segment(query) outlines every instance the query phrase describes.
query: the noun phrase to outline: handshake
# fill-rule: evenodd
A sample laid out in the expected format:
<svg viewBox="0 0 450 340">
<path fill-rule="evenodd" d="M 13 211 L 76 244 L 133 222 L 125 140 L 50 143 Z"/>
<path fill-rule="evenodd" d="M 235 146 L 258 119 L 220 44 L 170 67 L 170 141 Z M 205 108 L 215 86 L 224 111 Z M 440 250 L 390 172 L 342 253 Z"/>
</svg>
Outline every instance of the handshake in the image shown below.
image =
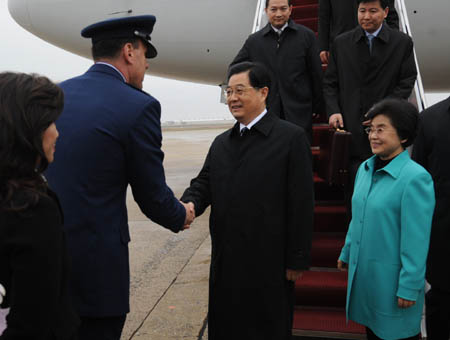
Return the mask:
<svg viewBox="0 0 450 340">
<path fill-rule="evenodd" d="M 186 203 L 180 201 L 181 204 L 185 207 L 186 211 L 186 216 L 183 228 L 183 230 L 188 229 L 189 229 L 191 224 L 194 220 L 196 216 L 195 213 L 195 207 L 193 203 L 192 202 Z"/>
</svg>

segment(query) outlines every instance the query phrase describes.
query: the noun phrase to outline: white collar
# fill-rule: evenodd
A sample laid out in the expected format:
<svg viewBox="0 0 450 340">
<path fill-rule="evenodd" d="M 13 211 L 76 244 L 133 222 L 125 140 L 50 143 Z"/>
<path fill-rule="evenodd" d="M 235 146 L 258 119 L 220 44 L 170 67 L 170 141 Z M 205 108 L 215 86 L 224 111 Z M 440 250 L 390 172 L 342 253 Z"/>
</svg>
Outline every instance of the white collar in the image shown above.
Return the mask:
<svg viewBox="0 0 450 340">
<path fill-rule="evenodd" d="M 380 25 L 380 26 L 376 31 L 372 33 L 367 33 L 369 32 L 365 31 L 366 36 L 373 35 L 371 36 L 377 37 L 377 36 L 381 30 L 383 26 L 384 25 Z"/>
<path fill-rule="evenodd" d="M 122 77 L 125 83 L 126 82 L 127 82 L 125 77 L 124 76 L 116 67 L 111 64 L 104 62 L 96 62 L 96 64 L 106 65 L 112 68 L 118 72 Z"/>
<path fill-rule="evenodd" d="M 288 23 L 287 21 L 281 29 L 276 28 L 272 25 L 271 25 L 273 30 L 277 33 L 280 34 L 281 34 L 288 25 Z"/>
<path fill-rule="evenodd" d="M 245 124 L 240 123 L 240 131 L 242 131 L 242 129 L 246 127 L 246 128 L 250 130 L 254 125 L 262 119 L 267 112 L 267 109 L 265 109 L 265 110 L 251 121 L 248 125 L 243 125 Z"/>
</svg>

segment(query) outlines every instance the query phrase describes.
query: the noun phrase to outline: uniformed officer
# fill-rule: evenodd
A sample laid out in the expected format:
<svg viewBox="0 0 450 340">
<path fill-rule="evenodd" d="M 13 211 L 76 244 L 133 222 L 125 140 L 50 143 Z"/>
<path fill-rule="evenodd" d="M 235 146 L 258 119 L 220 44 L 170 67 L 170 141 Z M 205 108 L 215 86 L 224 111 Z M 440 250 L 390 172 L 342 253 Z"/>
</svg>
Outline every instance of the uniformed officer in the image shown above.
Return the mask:
<svg viewBox="0 0 450 340">
<path fill-rule="evenodd" d="M 115 339 L 119 340 L 129 308 L 129 263 L 128 244 L 130 240 L 126 206 L 126 189 L 130 185 L 135 199 L 143 213 L 153 221 L 176 233 L 189 225 L 193 219 L 193 212 L 179 202 L 166 184 L 163 166 L 163 153 L 161 149 L 160 104 L 156 99 L 141 90 L 145 72 L 148 67 L 146 58 L 154 58 L 158 53 L 149 40 L 155 21 L 155 16 L 147 15 L 107 20 L 89 26 L 82 30 L 81 36 L 92 39 L 92 53 L 95 63 L 85 74 L 60 83 L 65 95 L 65 108 L 57 124 L 60 135 L 55 156 L 56 161 L 47 172 L 48 181 L 60 198 L 65 217 L 65 227 L 72 264 L 71 286 L 74 304 L 81 317 L 82 323 L 79 333 L 79 339 Z"/>
</svg>

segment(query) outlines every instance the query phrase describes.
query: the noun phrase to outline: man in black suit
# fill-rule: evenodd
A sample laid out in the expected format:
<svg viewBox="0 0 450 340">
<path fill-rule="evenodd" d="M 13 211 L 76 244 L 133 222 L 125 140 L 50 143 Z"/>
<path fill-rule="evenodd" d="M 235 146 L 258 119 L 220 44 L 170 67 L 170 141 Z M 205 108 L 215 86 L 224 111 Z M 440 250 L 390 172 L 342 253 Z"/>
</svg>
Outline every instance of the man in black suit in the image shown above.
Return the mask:
<svg viewBox="0 0 450 340">
<path fill-rule="evenodd" d="M 292 10 L 291 0 L 266 0 L 266 12 L 269 22 L 263 29 L 249 36 L 244 45 L 230 66 L 245 61 L 258 62 L 264 65 L 272 74 L 272 88 L 269 94 L 268 108 L 279 117 L 304 128 L 310 136 L 312 132 L 312 114 L 318 112 L 322 96 L 322 72 L 315 34 L 309 29 L 293 22 L 290 18 Z"/>
<path fill-rule="evenodd" d="M 340 34 L 355 28 L 358 24 L 357 12 L 358 8 L 357 0 L 319 0 L 319 26 L 318 33 L 320 56 L 322 63 L 328 64 L 329 60 L 329 56 L 330 46 L 335 38 Z M 386 22 L 390 27 L 398 30 L 399 26 L 399 19 L 394 5 L 395 1 L 393 0 L 389 0 L 388 6 L 389 10 L 388 14 L 386 18 Z"/>
<path fill-rule="evenodd" d="M 408 98 L 413 88 L 417 74 L 413 51 L 413 43 L 410 37 L 405 34 L 391 28 L 383 23 L 388 13 L 388 0 L 358 0 L 358 16 L 359 26 L 338 36 L 333 43 L 328 67 L 324 79 L 324 97 L 330 126 L 337 128 L 344 128 L 352 133 L 350 168 L 351 184 L 361 162 L 372 155 L 368 140 L 363 124 L 366 112 L 377 102 L 387 97 Z"/>
<path fill-rule="evenodd" d="M 275 114 L 267 112 L 265 104 L 270 85 L 270 76 L 262 65 L 244 62 L 230 68 L 226 93 L 229 109 L 237 121 L 233 128 L 218 136 L 212 144 L 202 169 L 182 196 L 182 201 L 194 205 L 196 216 L 201 215 L 211 204 L 210 228 L 212 247 L 208 322 L 210 340 L 250 340 L 286 340 L 291 338 L 294 296 L 294 282 L 309 265 L 313 211 L 313 184 L 310 147 L 304 129 L 279 119 Z"/>
<path fill-rule="evenodd" d="M 412 158 L 427 169 L 432 176 L 435 185 L 436 203 L 431 233 L 430 246 L 427 261 L 427 269 L 426 278 L 432 288 L 426 293 L 426 315 L 427 339 L 431 340 L 444 339 L 449 339 L 450 335 L 450 271 L 448 263 L 450 256 L 450 249 L 449 245 L 450 237 L 450 151 L 450 97 L 424 110 L 420 116 L 420 123 L 419 132 L 414 144 Z"/>
</svg>

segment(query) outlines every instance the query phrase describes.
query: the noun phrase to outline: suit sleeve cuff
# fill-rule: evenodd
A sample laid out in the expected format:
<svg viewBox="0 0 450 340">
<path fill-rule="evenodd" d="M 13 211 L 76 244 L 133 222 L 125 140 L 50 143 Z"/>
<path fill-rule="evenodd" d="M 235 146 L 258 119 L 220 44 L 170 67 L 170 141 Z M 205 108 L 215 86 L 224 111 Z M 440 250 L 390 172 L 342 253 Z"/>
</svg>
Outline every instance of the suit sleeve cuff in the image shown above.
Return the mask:
<svg viewBox="0 0 450 340">
<path fill-rule="evenodd" d="M 310 263 L 310 259 L 301 251 L 298 252 L 298 253 L 290 255 L 287 261 L 286 267 L 290 269 L 299 270 L 305 270 L 309 269 Z"/>
<path fill-rule="evenodd" d="M 347 253 L 347 252 L 342 251 L 339 257 L 339 260 L 345 263 L 349 263 L 349 257 Z"/>
<path fill-rule="evenodd" d="M 420 290 L 407 288 L 405 287 L 399 286 L 398 290 L 397 291 L 397 296 L 400 298 L 411 301 L 416 301 L 419 295 Z"/>
</svg>

